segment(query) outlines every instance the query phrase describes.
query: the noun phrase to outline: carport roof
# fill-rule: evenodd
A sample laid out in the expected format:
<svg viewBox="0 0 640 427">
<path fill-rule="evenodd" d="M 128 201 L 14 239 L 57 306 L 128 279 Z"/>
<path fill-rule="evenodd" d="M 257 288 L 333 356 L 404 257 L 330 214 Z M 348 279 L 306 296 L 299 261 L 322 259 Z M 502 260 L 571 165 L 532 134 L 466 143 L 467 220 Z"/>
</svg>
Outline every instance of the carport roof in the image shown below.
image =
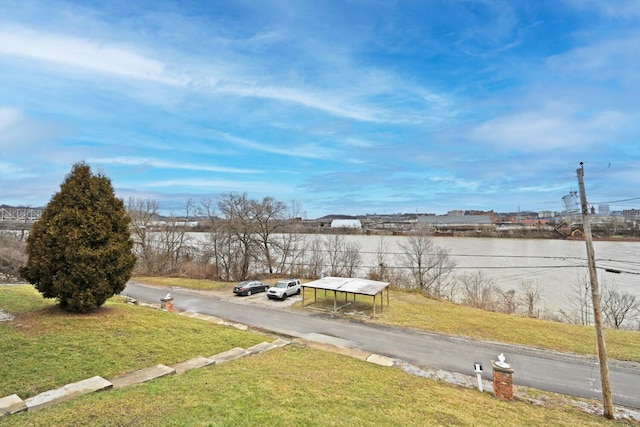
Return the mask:
<svg viewBox="0 0 640 427">
<path fill-rule="evenodd" d="M 388 287 L 390 283 L 366 279 L 354 278 L 330 277 L 325 277 L 314 281 L 302 284 L 302 287 L 314 288 L 319 289 L 374 296 L 378 294 Z"/>
</svg>

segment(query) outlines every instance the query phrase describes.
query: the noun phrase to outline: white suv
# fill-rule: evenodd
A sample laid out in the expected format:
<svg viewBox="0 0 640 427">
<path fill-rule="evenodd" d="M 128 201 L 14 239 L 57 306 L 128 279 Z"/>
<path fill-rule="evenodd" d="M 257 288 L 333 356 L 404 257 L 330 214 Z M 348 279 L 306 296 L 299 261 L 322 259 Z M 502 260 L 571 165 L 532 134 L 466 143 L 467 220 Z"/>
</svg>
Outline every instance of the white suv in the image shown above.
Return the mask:
<svg viewBox="0 0 640 427">
<path fill-rule="evenodd" d="M 301 290 L 301 283 L 299 279 L 285 279 L 279 281 L 267 291 L 267 295 L 270 300 L 275 298 L 284 300 L 289 296 L 296 294 L 300 294 Z"/>
</svg>

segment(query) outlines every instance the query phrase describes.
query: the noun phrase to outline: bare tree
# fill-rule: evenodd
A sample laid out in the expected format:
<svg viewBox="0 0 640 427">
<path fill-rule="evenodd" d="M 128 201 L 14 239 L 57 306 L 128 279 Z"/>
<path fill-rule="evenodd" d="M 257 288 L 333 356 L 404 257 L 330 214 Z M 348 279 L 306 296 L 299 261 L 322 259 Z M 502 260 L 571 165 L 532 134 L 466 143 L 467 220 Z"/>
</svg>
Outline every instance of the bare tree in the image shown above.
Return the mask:
<svg viewBox="0 0 640 427">
<path fill-rule="evenodd" d="M 335 234 L 326 237 L 324 244 L 326 250 L 330 272 L 328 273 L 332 276 L 339 277 L 344 275 L 344 266 L 342 262 L 342 253 L 345 251 L 346 245 L 344 236 Z"/>
<path fill-rule="evenodd" d="M 344 270 L 346 277 L 355 277 L 358 268 L 362 261 L 361 250 L 361 245 L 356 242 L 348 242 L 345 247 L 343 255 L 343 260 Z"/>
<path fill-rule="evenodd" d="M 389 256 L 389 247 L 388 240 L 381 236 L 376 247 L 375 258 L 375 264 L 369 271 L 368 275 L 370 279 L 380 281 L 387 281 L 389 278 L 389 264 L 388 260 Z"/>
<path fill-rule="evenodd" d="M 155 240 L 157 236 L 153 234 L 153 227 L 158 215 L 159 205 L 156 200 L 145 198 L 133 198 L 129 197 L 126 208 L 131 220 L 131 224 L 133 231 L 137 257 L 143 272 L 149 274 L 156 273 L 157 255 L 157 249 Z"/>
<path fill-rule="evenodd" d="M 626 292 L 621 292 L 616 289 L 614 284 L 609 284 L 603 281 L 602 290 L 602 308 L 605 319 L 607 325 L 616 329 L 620 329 L 626 321 L 633 320 L 640 311 L 640 301 L 633 295 Z"/>
<path fill-rule="evenodd" d="M 255 224 L 252 221 L 252 202 L 248 198 L 246 193 L 240 194 L 229 193 L 222 196 L 217 205 L 219 211 L 225 222 L 228 240 L 225 244 L 225 261 L 227 264 L 227 271 L 231 274 L 230 280 L 243 280 L 248 277 L 251 265 L 251 260 L 255 258 L 253 233 Z"/>
<path fill-rule="evenodd" d="M 193 202 L 190 198 L 185 205 L 184 217 L 177 217 L 171 214 L 169 219 L 162 225 L 160 233 L 160 253 L 164 272 L 175 273 L 179 273 L 182 259 L 186 256 L 187 230 L 192 217 L 194 207 Z"/>
<path fill-rule="evenodd" d="M 308 255 L 306 256 L 308 268 L 308 276 L 311 278 L 319 278 L 323 275 L 325 260 L 325 255 L 323 250 L 324 242 L 320 236 L 313 236 L 310 242 L 307 243 L 305 251 Z"/>
<path fill-rule="evenodd" d="M 568 313 L 561 312 L 564 318 L 568 320 L 569 322 L 584 325 L 590 325 L 592 321 L 593 309 L 592 310 L 591 288 L 585 273 L 582 276 L 578 276 L 575 282 L 572 283 L 570 292 L 567 296 L 567 300 L 573 308 L 573 311 Z"/>
<path fill-rule="evenodd" d="M 296 276 L 304 276 L 304 264 L 305 248 L 303 235 L 299 232 L 302 227 L 301 213 L 301 208 L 298 202 L 292 201 L 290 205 L 284 207 L 284 219 L 278 221 L 283 224 L 281 229 L 273 230 L 277 232 L 271 235 L 270 241 L 272 242 L 271 247 L 272 257 L 276 274 L 288 274 Z"/>
<path fill-rule="evenodd" d="M 497 303 L 497 307 L 499 312 L 507 314 L 515 314 L 518 308 L 518 301 L 515 289 L 511 289 L 504 291 L 498 290 L 496 287 Z"/>
<path fill-rule="evenodd" d="M 261 248 L 266 266 L 270 274 L 274 273 L 273 267 L 275 262 L 272 256 L 272 250 L 281 250 L 278 246 L 279 242 L 273 236 L 283 219 L 286 208 L 284 204 L 270 197 L 265 197 L 262 202 L 252 201 L 250 205 L 252 210 L 251 215 L 256 228 L 256 238 L 258 246 Z"/>
<path fill-rule="evenodd" d="M 274 248 L 274 260 L 277 260 L 277 264 L 275 267 L 276 274 L 302 275 L 304 268 L 304 257 L 305 253 L 304 246 L 304 236 L 290 231 L 274 236 L 275 243 Z"/>
<path fill-rule="evenodd" d="M 440 297 L 446 284 L 447 279 L 452 272 L 455 265 L 450 259 L 448 255 L 448 251 L 435 245 L 429 234 L 428 228 L 422 228 L 415 234 L 408 237 L 406 241 L 399 244 L 401 251 L 400 258 L 402 265 L 410 272 L 411 282 L 411 287 L 418 287 L 426 293 L 433 296 Z"/>
<path fill-rule="evenodd" d="M 200 211 L 200 215 L 207 218 L 207 239 L 202 248 L 201 261 L 205 264 L 211 264 L 214 278 L 221 278 L 220 253 L 223 246 L 223 240 L 224 234 L 222 228 L 222 222 L 218 216 L 215 204 L 211 199 L 206 199 L 201 202 Z"/>
<path fill-rule="evenodd" d="M 527 281 L 521 281 L 519 285 L 521 293 L 520 302 L 525 310 L 525 314 L 529 317 L 539 317 L 539 310 L 537 306 L 542 300 L 542 292 L 538 284 Z"/>
<path fill-rule="evenodd" d="M 466 273 L 459 276 L 462 303 L 469 306 L 492 311 L 496 311 L 497 305 L 495 294 L 496 294 L 496 288 L 493 280 L 484 276 L 479 270 L 476 274 L 468 274 Z"/>
<path fill-rule="evenodd" d="M 0 275 L 4 275 L 9 276 L 12 280 L 18 277 L 18 269 L 27 262 L 26 243 L 22 236 L 11 232 L 0 232 Z"/>
</svg>

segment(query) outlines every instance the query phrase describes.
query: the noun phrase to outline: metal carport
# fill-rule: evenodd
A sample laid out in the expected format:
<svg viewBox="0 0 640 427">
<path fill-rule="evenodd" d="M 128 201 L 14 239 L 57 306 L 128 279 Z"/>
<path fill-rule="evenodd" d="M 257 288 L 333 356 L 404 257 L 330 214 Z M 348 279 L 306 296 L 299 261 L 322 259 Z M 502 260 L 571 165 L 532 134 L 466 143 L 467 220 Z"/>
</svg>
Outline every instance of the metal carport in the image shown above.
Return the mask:
<svg viewBox="0 0 640 427">
<path fill-rule="evenodd" d="M 365 295 L 373 297 L 373 314 L 375 317 L 376 307 L 376 299 L 379 293 L 380 295 L 381 312 L 383 310 L 384 292 L 386 289 L 387 303 L 389 307 L 389 288 L 390 283 L 366 279 L 354 278 L 332 277 L 325 277 L 314 281 L 302 284 L 303 291 L 302 294 L 303 298 L 302 305 L 305 306 L 305 297 L 304 288 L 310 288 L 314 289 L 314 302 L 317 302 L 317 290 L 334 291 L 334 306 L 333 311 L 335 312 L 344 306 L 338 307 L 337 300 L 337 293 L 341 292 L 345 293 L 345 305 L 347 305 L 348 294 L 353 294 L 353 301 L 355 302 L 356 295 Z"/>
</svg>

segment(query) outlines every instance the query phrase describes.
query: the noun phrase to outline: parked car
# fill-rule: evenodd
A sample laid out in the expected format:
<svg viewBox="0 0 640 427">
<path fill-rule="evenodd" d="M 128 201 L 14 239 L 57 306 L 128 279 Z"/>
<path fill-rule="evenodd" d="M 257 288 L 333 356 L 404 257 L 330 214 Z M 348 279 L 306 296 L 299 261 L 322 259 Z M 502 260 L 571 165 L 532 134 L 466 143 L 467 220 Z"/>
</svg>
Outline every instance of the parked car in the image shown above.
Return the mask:
<svg viewBox="0 0 640 427">
<path fill-rule="evenodd" d="M 289 296 L 296 294 L 300 294 L 301 290 L 301 282 L 299 279 L 295 279 L 286 279 L 278 281 L 276 284 L 267 291 L 267 295 L 269 299 L 280 299 L 284 300 Z"/>
<path fill-rule="evenodd" d="M 237 295 L 245 295 L 249 296 L 255 293 L 261 292 L 265 292 L 269 289 L 269 285 L 266 284 L 259 281 L 254 280 L 252 281 L 244 281 L 240 283 L 233 288 L 233 293 Z"/>
</svg>

